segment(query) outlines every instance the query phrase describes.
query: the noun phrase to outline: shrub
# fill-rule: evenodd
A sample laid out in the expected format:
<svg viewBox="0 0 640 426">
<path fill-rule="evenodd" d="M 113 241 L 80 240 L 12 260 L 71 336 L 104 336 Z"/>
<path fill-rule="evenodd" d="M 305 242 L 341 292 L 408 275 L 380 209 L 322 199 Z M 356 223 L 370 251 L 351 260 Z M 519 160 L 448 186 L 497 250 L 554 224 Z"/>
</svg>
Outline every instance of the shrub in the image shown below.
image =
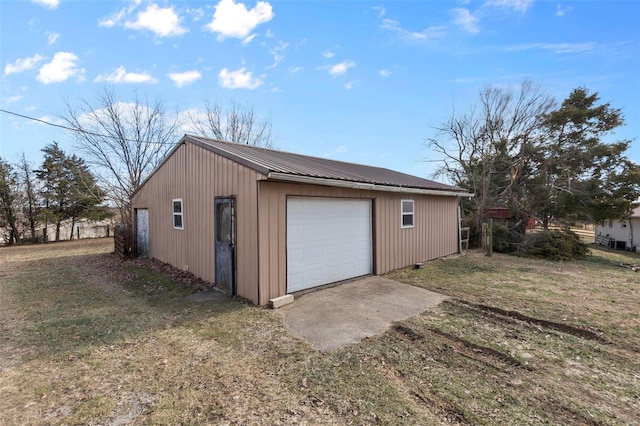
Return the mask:
<svg viewBox="0 0 640 426">
<path fill-rule="evenodd" d="M 571 231 L 547 230 L 527 235 L 524 241 L 519 248 L 519 254 L 526 257 L 531 257 L 542 258 L 552 260 L 568 260 L 585 258 L 588 253 L 588 246 L 580 240 L 579 236 Z"/>
<path fill-rule="evenodd" d="M 510 227 L 502 223 L 494 222 L 493 224 L 492 243 L 493 251 L 500 253 L 510 253 L 515 251 L 518 245 L 522 240 L 521 234 L 519 233 L 517 229 Z"/>
</svg>

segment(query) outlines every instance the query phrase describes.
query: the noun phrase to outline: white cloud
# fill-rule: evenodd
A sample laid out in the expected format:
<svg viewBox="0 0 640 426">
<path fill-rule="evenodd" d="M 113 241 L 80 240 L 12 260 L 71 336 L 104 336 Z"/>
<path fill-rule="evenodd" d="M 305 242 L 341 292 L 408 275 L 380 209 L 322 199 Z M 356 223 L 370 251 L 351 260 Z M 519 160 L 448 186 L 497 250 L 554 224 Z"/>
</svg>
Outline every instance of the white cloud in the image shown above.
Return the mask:
<svg viewBox="0 0 640 426">
<path fill-rule="evenodd" d="M 254 8 L 248 10 L 244 3 L 237 3 L 233 0 L 222 0 L 216 5 L 212 21 L 204 27 L 218 34 L 218 40 L 222 40 L 230 37 L 246 40 L 257 26 L 263 23 L 270 21 L 274 16 L 271 5 L 267 2 L 263 1 L 259 1 Z"/>
<path fill-rule="evenodd" d="M 517 12 L 525 13 L 534 1 L 532 0 L 488 0 L 485 4 L 485 6 L 502 7 L 502 8 L 511 9 Z"/>
<path fill-rule="evenodd" d="M 597 44 L 593 42 L 585 42 L 581 43 L 535 43 L 512 45 L 507 46 L 498 49 L 505 51 L 516 51 L 539 50 L 547 50 L 552 52 L 555 54 L 575 54 L 591 52 L 597 49 Z"/>
<path fill-rule="evenodd" d="M 381 24 L 381 28 L 395 32 L 399 37 L 407 41 L 418 42 L 425 42 L 435 38 L 441 37 L 445 34 L 444 27 L 433 26 L 418 32 L 405 29 L 401 27 L 398 21 L 386 18 L 383 18 Z"/>
<path fill-rule="evenodd" d="M 164 8 L 159 7 L 155 4 L 150 4 L 145 10 L 138 13 L 136 21 L 131 21 L 125 22 L 124 27 L 126 28 L 140 30 L 147 30 L 151 31 L 160 37 L 170 37 L 182 35 L 188 30 L 180 25 L 180 18 L 173 8 L 173 6 Z"/>
<path fill-rule="evenodd" d="M 190 84 L 202 78 L 202 74 L 196 70 L 193 70 L 180 73 L 168 73 L 167 75 L 176 85 L 176 86 L 180 88 Z"/>
<path fill-rule="evenodd" d="M 44 84 L 47 84 L 65 81 L 73 76 L 77 76 L 81 81 L 84 77 L 84 70 L 77 67 L 78 58 L 74 53 L 68 52 L 57 52 L 51 61 L 40 68 L 37 79 Z"/>
<path fill-rule="evenodd" d="M 19 59 L 18 59 L 12 64 L 8 64 L 5 66 L 4 73 L 5 76 L 11 74 L 18 73 L 32 69 L 44 58 L 40 54 L 33 55 L 35 56 Z"/>
<path fill-rule="evenodd" d="M 337 64 L 327 67 L 330 75 L 334 78 L 345 74 L 349 69 L 355 67 L 356 63 L 350 60 L 346 60 Z"/>
<path fill-rule="evenodd" d="M 335 154 L 339 154 L 344 153 L 348 151 L 348 147 L 345 145 L 339 145 L 330 151 L 324 154 L 323 157 L 327 158 L 335 156 Z"/>
<path fill-rule="evenodd" d="M 127 17 L 130 14 L 141 4 L 141 0 L 132 0 L 128 6 L 114 13 L 109 17 L 100 19 L 98 23 L 99 26 L 102 27 L 110 28 L 116 25 L 120 25 L 123 19 Z"/>
<path fill-rule="evenodd" d="M 6 98 L 6 104 L 8 105 L 18 101 L 22 99 L 24 97 L 21 95 L 16 95 L 14 96 L 13 96 Z"/>
<path fill-rule="evenodd" d="M 254 89 L 263 84 L 263 80 L 258 77 L 253 77 L 253 73 L 242 68 L 235 71 L 231 71 L 224 67 L 218 74 L 220 86 L 230 89 L 244 88 L 249 89 Z"/>
<path fill-rule="evenodd" d="M 556 16 L 558 17 L 562 17 L 563 16 L 568 12 L 572 10 L 572 8 L 569 4 L 569 6 L 562 6 L 561 4 L 557 4 L 556 12 Z"/>
<path fill-rule="evenodd" d="M 141 73 L 127 72 L 124 66 L 120 66 L 110 74 L 102 74 L 97 76 L 94 80 L 94 82 L 121 83 L 125 83 L 140 84 L 138 83 L 154 84 L 159 81 L 146 72 Z"/>
<path fill-rule="evenodd" d="M 302 70 L 304 68 L 300 66 L 296 66 L 294 67 L 289 67 L 288 69 L 289 73 L 294 74 Z"/>
<path fill-rule="evenodd" d="M 288 43 L 281 41 L 274 48 L 270 49 L 269 53 L 273 55 L 273 57 L 274 61 L 272 65 L 268 66 L 267 69 L 271 69 L 277 67 L 279 64 L 284 58 L 284 54 L 283 54 L 285 50 L 289 45 Z"/>
<path fill-rule="evenodd" d="M 82 114 L 77 118 L 82 127 L 91 127 L 97 123 L 98 121 L 107 119 L 115 113 L 116 115 L 120 117 L 123 123 L 131 123 L 140 118 L 141 117 L 150 117 L 156 113 L 149 107 L 136 102 L 126 102 L 118 101 L 105 108 L 96 109 Z M 171 119 L 171 117 L 166 114 L 161 117 L 162 120 Z"/>
<path fill-rule="evenodd" d="M 59 33 L 49 32 L 45 34 L 47 35 L 47 41 L 49 45 L 53 44 L 57 41 L 60 36 L 60 34 Z"/>
<path fill-rule="evenodd" d="M 329 50 L 326 50 L 321 53 L 323 57 L 327 58 L 327 59 L 331 58 L 335 56 L 335 53 Z"/>
<path fill-rule="evenodd" d="M 203 18 L 204 18 L 204 12 L 202 8 L 189 8 L 184 12 L 191 16 L 192 20 L 197 22 Z"/>
<path fill-rule="evenodd" d="M 354 82 L 348 82 L 344 84 L 344 88 L 347 90 L 351 90 L 353 88 Z"/>
<path fill-rule="evenodd" d="M 373 6 L 372 9 L 378 12 L 378 17 L 381 18 L 386 15 L 386 10 L 384 6 Z"/>
<path fill-rule="evenodd" d="M 386 69 L 380 69 L 379 74 L 382 77 L 388 77 L 392 74 L 391 71 L 390 71 Z"/>
<path fill-rule="evenodd" d="M 242 42 L 243 45 L 246 45 L 252 41 L 257 35 L 258 34 L 251 34 L 251 35 L 245 38 Z"/>
<path fill-rule="evenodd" d="M 33 0 L 31 1 L 42 6 L 49 9 L 55 9 L 59 6 L 60 2 L 60 0 Z"/>
<path fill-rule="evenodd" d="M 467 32 L 471 34 L 476 34 L 480 31 L 478 25 L 478 18 L 472 14 L 471 14 L 469 10 L 464 8 L 455 8 L 451 10 L 454 17 L 454 24 L 458 27 Z"/>
<path fill-rule="evenodd" d="M 46 115 L 44 115 L 37 118 L 41 121 L 31 121 L 30 123 L 34 125 L 46 125 L 45 123 L 60 125 L 64 125 L 65 123 L 63 119 L 58 118 L 54 118 L 50 116 Z"/>
</svg>

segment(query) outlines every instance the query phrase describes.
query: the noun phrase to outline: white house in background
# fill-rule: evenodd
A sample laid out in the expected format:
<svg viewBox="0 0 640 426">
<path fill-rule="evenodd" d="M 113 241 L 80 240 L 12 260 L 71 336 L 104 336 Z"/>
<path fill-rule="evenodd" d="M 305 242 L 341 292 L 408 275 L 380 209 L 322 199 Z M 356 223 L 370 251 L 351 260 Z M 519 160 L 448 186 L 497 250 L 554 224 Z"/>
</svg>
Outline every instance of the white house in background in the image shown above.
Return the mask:
<svg viewBox="0 0 640 426">
<path fill-rule="evenodd" d="M 595 244 L 604 245 L 612 248 L 633 250 L 640 245 L 640 207 L 636 207 L 628 219 L 622 220 L 607 220 L 596 225 L 595 234 Z"/>
</svg>

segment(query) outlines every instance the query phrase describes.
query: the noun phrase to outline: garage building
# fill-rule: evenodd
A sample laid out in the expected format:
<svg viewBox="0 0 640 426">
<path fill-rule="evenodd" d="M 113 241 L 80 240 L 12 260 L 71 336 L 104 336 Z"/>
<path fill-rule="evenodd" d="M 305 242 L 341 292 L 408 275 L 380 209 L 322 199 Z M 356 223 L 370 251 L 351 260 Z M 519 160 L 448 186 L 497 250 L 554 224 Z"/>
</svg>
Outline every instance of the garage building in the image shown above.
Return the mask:
<svg viewBox="0 0 640 426">
<path fill-rule="evenodd" d="M 458 198 L 469 195 L 463 189 L 382 168 L 361 165 L 185 135 L 159 166 L 132 197 L 138 254 L 154 258 L 195 274 L 229 294 L 241 296 L 261 305 L 276 297 L 364 275 L 383 274 L 402 267 L 459 252 Z"/>
</svg>

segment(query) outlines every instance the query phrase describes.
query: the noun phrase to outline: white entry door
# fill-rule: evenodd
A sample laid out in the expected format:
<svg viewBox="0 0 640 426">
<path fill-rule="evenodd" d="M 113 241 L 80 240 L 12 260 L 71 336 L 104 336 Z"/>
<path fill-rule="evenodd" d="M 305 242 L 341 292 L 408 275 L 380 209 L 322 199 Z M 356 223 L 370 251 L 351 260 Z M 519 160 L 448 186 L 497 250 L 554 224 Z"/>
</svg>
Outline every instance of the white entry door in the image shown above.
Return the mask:
<svg viewBox="0 0 640 426">
<path fill-rule="evenodd" d="M 290 293 L 372 273 L 372 229 L 371 200 L 351 199 L 289 197 L 287 201 L 287 292 Z"/>
</svg>

